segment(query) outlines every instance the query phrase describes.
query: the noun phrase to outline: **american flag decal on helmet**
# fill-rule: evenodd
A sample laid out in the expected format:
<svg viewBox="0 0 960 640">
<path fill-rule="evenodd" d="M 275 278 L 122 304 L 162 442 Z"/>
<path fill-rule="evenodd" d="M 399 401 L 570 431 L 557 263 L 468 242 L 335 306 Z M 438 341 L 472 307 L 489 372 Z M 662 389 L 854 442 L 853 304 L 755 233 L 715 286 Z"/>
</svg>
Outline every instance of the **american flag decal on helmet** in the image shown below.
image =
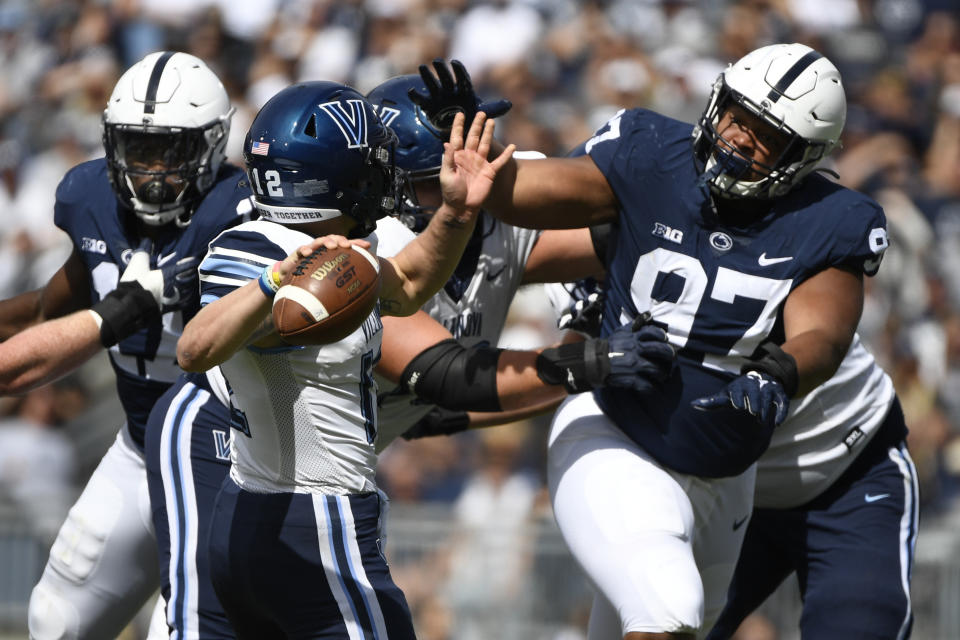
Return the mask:
<svg viewBox="0 0 960 640">
<path fill-rule="evenodd" d="M 257 155 L 267 156 L 269 151 L 269 143 L 258 141 L 252 141 L 250 151 L 252 154 Z"/>
</svg>

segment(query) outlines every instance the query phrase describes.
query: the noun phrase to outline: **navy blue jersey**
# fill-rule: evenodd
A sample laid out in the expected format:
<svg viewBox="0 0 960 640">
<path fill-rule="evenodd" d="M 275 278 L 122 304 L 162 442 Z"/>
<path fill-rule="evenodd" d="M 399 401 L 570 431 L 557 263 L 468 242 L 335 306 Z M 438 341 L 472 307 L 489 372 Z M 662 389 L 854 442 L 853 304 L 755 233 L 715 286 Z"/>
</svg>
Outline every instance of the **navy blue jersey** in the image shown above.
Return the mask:
<svg viewBox="0 0 960 640">
<path fill-rule="evenodd" d="M 888 242 L 882 208 L 866 197 L 815 174 L 807 178 L 801 187 L 778 199 L 765 215 L 734 227 L 717 220 L 707 187 L 699 183 L 691 143 L 692 126 L 640 108 L 619 113 L 584 147 L 608 181 L 619 202 L 619 229 L 608 268 L 608 287 L 602 331 L 603 336 L 647 310 L 655 322 L 667 330 L 671 344 L 678 348 L 678 367 L 660 393 L 645 397 L 623 389 L 606 388 L 597 392 L 598 403 L 620 428 L 665 466 L 681 472 L 710 477 L 729 476 L 743 471 L 763 452 L 772 434 L 734 410 L 696 411 L 689 401 L 719 391 L 735 376 L 764 339 L 783 341 L 781 308 L 790 291 L 821 270 L 837 266 L 873 276 Z"/>
<path fill-rule="evenodd" d="M 115 288 L 133 250 L 140 246 L 135 215 L 121 206 L 109 183 L 105 160 L 101 158 L 80 164 L 67 173 L 57 188 L 54 223 L 68 234 L 87 267 L 90 280 L 91 306 Z M 176 343 L 183 326 L 199 310 L 199 292 L 177 310 L 157 318 L 146 328 L 122 341 L 108 351 L 117 376 L 117 387 L 133 440 L 142 448 L 144 430 L 150 409 L 181 372 L 176 362 Z M 206 253 L 208 243 L 222 230 L 252 217 L 251 195 L 242 170 L 231 165 L 224 165 L 215 184 L 194 213 L 190 225 L 182 229 L 170 224 L 158 229 L 159 234 L 150 247 L 152 268 L 190 256 L 201 258 Z"/>
</svg>

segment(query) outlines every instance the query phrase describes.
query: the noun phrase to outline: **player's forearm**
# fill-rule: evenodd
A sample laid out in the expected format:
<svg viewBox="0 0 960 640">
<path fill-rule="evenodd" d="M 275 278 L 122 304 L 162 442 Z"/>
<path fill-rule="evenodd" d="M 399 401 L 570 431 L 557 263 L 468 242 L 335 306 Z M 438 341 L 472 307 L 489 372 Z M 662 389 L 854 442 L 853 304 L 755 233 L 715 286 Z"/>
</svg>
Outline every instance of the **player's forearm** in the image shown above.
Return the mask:
<svg viewBox="0 0 960 640">
<path fill-rule="evenodd" d="M 793 337 L 782 345 L 782 349 L 793 357 L 796 362 L 798 378 L 798 388 L 796 396 L 803 396 L 830 379 L 837 371 L 850 346 L 850 341 L 844 342 L 822 332 L 812 330 Z"/>
<path fill-rule="evenodd" d="M 554 410 L 562 401 L 565 395 L 538 403 L 531 403 L 515 409 L 498 412 L 467 412 L 470 429 L 492 427 L 528 419 Z"/>
<path fill-rule="evenodd" d="M 536 361 L 538 353 L 534 351 L 521 351 L 505 350 L 500 353 L 497 363 L 497 375 L 496 384 L 500 405 L 503 411 L 525 410 L 530 407 L 539 407 L 559 403 L 567 394 L 563 386 L 546 384 L 537 374 Z"/>
<path fill-rule="evenodd" d="M 186 371 L 198 372 L 205 371 L 226 361 L 238 350 L 254 339 L 254 334 L 271 313 L 272 301 L 261 290 L 256 280 L 252 280 L 242 287 L 207 305 L 187 324 L 177 345 L 177 357 L 179 365 Z"/>
<path fill-rule="evenodd" d="M 546 229 L 578 228 L 608 222 L 616 217 L 615 199 L 606 180 L 589 157 L 575 159 L 553 158 L 530 160 L 511 159 L 496 176 L 490 194 L 484 202 L 484 208 L 503 221 L 522 227 Z"/>
<path fill-rule="evenodd" d="M 41 309 L 42 290 L 33 290 L 5 300 L 0 300 L 0 340 L 6 340 L 17 333 L 42 320 Z"/>
<path fill-rule="evenodd" d="M 92 314 L 85 310 L 30 327 L 0 344 L 0 394 L 7 395 L 21 394 L 53 381 L 72 371 L 85 362 L 102 348 L 99 328 Z"/>
<path fill-rule="evenodd" d="M 393 265 L 397 277 L 392 284 L 385 281 L 381 296 L 381 311 L 389 315 L 411 315 L 444 285 L 453 272 L 473 231 L 476 219 L 476 214 L 459 211 L 445 204 L 438 209 L 426 229 L 388 261 Z"/>
</svg>

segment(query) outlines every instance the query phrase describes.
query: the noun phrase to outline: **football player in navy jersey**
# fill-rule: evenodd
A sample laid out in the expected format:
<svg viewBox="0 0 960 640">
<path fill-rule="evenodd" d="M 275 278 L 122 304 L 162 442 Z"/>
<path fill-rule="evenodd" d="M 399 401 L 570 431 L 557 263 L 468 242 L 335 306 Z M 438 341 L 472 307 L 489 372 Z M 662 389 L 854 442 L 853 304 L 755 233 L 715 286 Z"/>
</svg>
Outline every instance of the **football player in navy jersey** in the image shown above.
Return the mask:
<svg viewBox="0 0 960 640">
<path fill-rule="evenodd" d="M 590 638 L 692 638 L 707 631 L 721 611 L 752 506 L 756 462 L 787 415 L 791 399 L 805 394 L 833 376 L 850 347 L 862 308 L 863 277 L 875 274 L 887 242 L 883 212 L 874 202 L 813 172 L 819 162 L 838 146 L 847 105 L 839 73 L 830 61 L 801 43 L 759 48 L 735 63 L 718 77 L 703 115 L 695 127 L 644 109 L 621 110 L 585 144 L 586 157 L 510 162 L 498 176 L 486 206 L 511 223 L 540 228 L 583 226 L 617 220 L 619 229 L 608 266 L 602 335 L 649 313 L 678 351 L 677 370 L 652 394 L 609 387 L 571 397 L 558 410 L 549 437 L 548 480 L 554 511 L 565 540 L 597 589 L 589 630 Z"/>
<path fill-rule="evenodd" d="M 144 428 L 151 406 L 179 375 L 174 348 L 181 328 L 199 308 L 196 268 L 209 240 L 219 232 L 252 217 L 250 193 L 241 170 L 224 162 L 232 110 L 221 82 L 201 60 L 184 53 L 160 52 L 149 55 L 121 75 L 103 115 L 104 157 L 71 168 L 57 188 L 54 220 L 73 239 L 73 254 L 44 288 L 0 302 L 2 332 L 0 382 L 5 393 L 16 393 L 61 376 L 104 347 L 108 351 L 126 421 L 60 529 L 41 579 L 32 592 L 29 607 L 29 630 L 32 638 L 115 638 L 158 586 L 154 533 L 149 521 L 143 453 Z"/>
</svg>

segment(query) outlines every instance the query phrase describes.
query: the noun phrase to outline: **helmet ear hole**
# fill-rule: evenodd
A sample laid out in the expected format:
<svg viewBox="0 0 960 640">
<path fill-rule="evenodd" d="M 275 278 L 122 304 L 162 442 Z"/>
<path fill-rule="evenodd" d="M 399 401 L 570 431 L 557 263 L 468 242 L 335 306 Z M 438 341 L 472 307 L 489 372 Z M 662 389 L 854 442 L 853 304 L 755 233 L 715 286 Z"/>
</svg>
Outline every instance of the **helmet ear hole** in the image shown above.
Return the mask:
<svg viewBox="0 0 960 640">
<path fill-rule="evenodd" d="M 317 138 L 316 116 L 311 116 L 307 121 L 304 130 L 304 134 L 313 138 Z"/>
</svg>

